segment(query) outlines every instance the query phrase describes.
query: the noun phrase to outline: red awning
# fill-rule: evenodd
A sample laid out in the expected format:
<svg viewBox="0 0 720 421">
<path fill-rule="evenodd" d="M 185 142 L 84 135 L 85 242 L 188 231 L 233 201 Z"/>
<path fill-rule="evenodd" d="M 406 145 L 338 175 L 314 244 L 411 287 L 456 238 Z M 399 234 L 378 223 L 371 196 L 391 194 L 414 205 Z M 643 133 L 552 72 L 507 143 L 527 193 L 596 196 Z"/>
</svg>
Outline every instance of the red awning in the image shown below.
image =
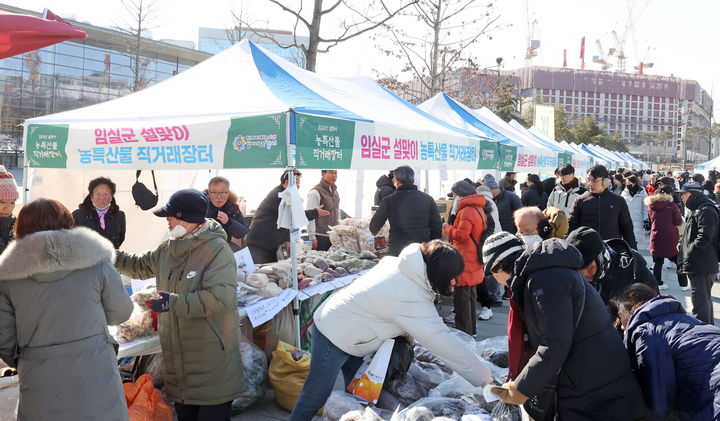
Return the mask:
<svg viewBox="0 0 720 421">
<path fill-rule="evenodd" d="M 83 31 L 73 26 L 46 9 L 43 18 L 28 15 L 18 14 L 0 10 L 0 59 L 13 56 L 72 39 L 85 39 L 88 35 Z"/>
</svg>

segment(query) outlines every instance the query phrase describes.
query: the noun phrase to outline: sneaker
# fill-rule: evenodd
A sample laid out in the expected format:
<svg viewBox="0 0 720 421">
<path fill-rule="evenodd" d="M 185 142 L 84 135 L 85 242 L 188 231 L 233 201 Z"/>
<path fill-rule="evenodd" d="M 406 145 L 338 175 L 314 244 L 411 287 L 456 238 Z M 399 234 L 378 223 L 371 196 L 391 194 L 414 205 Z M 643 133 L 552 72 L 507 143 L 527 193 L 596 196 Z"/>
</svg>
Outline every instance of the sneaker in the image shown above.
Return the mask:
<svg viewBox="0 0 720 421">
<path fill-rule="evenodd" d="M 660 290 L 664 290 L 668 289 L 668 286 L 665 284 L 662 284 L 658 285 L 658 287 Z"/>
<path fill-rule="evenodd" d="M 683 291 L 688 291 L 692 288 L 689 286 L 681 286 L 679 289 Z"/>
<path fill-rule="evenodd" d="M 493 313 L 491 309 L 487 307 L 482 307 L 482 308 L 478 313 L 478 319 L 481 320 L 488 320 L 493 317 Z"/>
</svg>

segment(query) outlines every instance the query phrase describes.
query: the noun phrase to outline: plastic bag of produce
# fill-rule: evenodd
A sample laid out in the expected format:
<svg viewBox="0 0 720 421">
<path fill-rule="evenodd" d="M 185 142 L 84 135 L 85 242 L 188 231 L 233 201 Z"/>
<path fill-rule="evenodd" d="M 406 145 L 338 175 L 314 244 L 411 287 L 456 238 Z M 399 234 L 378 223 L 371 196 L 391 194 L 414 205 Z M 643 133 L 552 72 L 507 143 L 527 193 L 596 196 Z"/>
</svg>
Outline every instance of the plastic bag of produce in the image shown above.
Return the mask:
<svg viewBox="0 0 720 421">
<path fill-rule="evenodd" d="M 136 382 L 132 383 L 123 383 L 123 387 L 128 408 L 129 416 L 129 421 L 145 421 L 149 420 L 156 421 L 173 421 L 173 413 L 168 403 L 164 401 L 159 390 L 155 389 L 150 375 L 144 374 L 138 378 Z"/>
<path fill-rule="evenodd" d="M 263 397 L 265 388 L 265 380 L 268 370 L 267 359 L 263 351 L 254 344 L 241 340 L 239 345 L 242 357 L 245 386 L 245 391 L 242 397 L 235 399 L 232 403 L 232 415 L 236 414 L 242 411 Z"/>
<path fill-rule="evenodd" d="M 520 407 L 515 405 L 507 404 L 501 401 L 494 407 L 491 414 L 493 421 L 521 421 L 521 414 Z"/>
<path fill-rule="evenodd" d="M 282 341 L 278 341 L 276 350 L 273 351 L 268 374 L 271 384 L 275 391 L 276 399 L 279 405 L 288 411 L 292 410 L 301 392 L 309 371 L 310 363 L 310 354 L 305 352 Z"/>
<path fill-rule="evenodd" d="M 460 399 L 446 398 L 432 398 L 428 397 L 418 401 L 401 411 L 392 417 L 392 421 L 431 421 L 439 417 L 446 417 L 455 420 L 460 420 L 464 415 L 477 414 L 487 414 L 482 408 Z"/>
<path fill-rule="evenodd" d="M 508 336 L 500 336 L 497 337 L 486 339 L 477 343 L 476 348 L 480 356 L 488 360 L 497 366 L 503 368 L 508 368 Z"/>
<path fill-rule="evenodd" d="M 134 308 L 129 319 L 116 327 L 114 338 L 120 343 L 126 343 L 138 337 L 147 335 L 153 333 L 152 324 L 152 317 L 149 311 L 143 310 L 137 303 L 133 303 Z"/>
<path fill-rule="evenodd" d="M 347 413 L 354 411 L 362 411 L 365 407 L 357 398 L 350 394 L 342 391 L 333 391 L 323 407 L 323 421 L 338 421 Z"/>
<path fill-rule="evenodd" d="M 478 394 L 482 395 L 483 387 L 475 387 L 461 376 L 457 376 L 443 382 L 428 392 L 428 397 L 448 397 L 459 398 L 463 395 Z"/>
</svg>

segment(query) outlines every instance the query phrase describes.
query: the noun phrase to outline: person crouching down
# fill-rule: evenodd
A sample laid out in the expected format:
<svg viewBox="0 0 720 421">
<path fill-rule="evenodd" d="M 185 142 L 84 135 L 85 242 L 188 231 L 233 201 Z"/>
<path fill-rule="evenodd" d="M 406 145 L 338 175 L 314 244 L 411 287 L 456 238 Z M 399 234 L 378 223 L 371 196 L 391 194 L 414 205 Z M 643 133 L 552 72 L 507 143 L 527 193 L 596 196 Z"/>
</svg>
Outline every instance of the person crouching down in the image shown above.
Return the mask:
<svg viewBox="0 0 720 421">
<path fill-rule="evenodd" d="M 480 359 L 458 338 L 451 333 L 438 314 L 433 303 L 437 293 L 451 297 L 456 278 L 465 269 L 462 257 L 455 248 L 439 240 L 423 243 L 413 243 L 405 247 L 398 257 L 384 257 L 378 265 L 346 287 L 333 294 L 314 314 L 315 323 L 312 329 L 312 355 L 309 373 L 300 396 L 290 416 L 290 421 L 309 421 L 325 403 L 332 391 L 338 374 L 342 369 L 345 385 L 349 384 L 365 356 L 373 354 L 385 340 L 404 335 L 412 336 L 459 374 L 475 386 L 482 386 L 490 382 L 490 372 Z"/>
<path fill-rule="evenodd" d="M 628 420 L 641 419 L 646 412 L 638 383 L 631 371 L 629 358 L 620 338 L 612 325 L 604 304 L 597 291 L 588 285 L 578 271 L 582 264 L 582 254 L 565 240 L 554 238 L 548 239 L 523 252 L 522 243 L 510 233 L 502 232 L 488 237 L 483 249 L 483 260 L 487 271 L 491 272 L 500 284 L 510 285 L 513 300 L 516 304 L 526 328 L 531 356 L 514 380 L 503 385 L 504 391 L 500 396 L 503 402 L 531 407 L 539 400 L 541 407 L 556 401 L 555 411 L 561 420 Z M 510 360 L 517 358 L 511 348 Z M 553 413 L 543 419 L 553 419 Z M 537 398 L 527 404 L 528 398 Z"/>
</svg>

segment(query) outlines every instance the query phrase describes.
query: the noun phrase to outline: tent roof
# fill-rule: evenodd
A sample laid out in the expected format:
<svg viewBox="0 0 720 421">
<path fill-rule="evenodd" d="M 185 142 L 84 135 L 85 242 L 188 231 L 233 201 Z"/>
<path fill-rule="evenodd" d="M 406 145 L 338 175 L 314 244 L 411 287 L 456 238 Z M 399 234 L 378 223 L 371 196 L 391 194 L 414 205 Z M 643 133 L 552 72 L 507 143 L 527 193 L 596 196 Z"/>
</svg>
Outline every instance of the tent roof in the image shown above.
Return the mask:
<svg viewBox="0 0 720 421">
<path fill-rule="evenodd" d="M 508 145 L 519 146 L 518 144 L 489 126 L 480 120 L 474 115 L 472 110 L 444 93 L 439 93 L 417 106 L 422 110 L 443 121 L 451 125 L 483 137 L 486 137 Z"/>
<path fill-rule="evenodd" d="M 507 123 L 486 107 L 483 107 L 479 109 L 473 110 L 473 114 L 481 121 L 495 130 L 506 136 L 515 142 L 523 146 L 536 150 L 551 150 L 548 146 L 544 145 L 533 137 L 525 134 L 519 131 Z"/>
<path fill-rule="evenodd" d="M 535 135 L 517 121 L 513 119 L 508 124 L 512 127 L 526 136 L 534 140 L 544 146 L 544 147 L 557 152 L 568 152 L 560 146 L 553 140 L 546 140 L 540 137 Z"/>
<path fill-rule="evenodd" d="M 364 121 L 428 131 L 437 134 L 476 137 L 477 135 L 456 128 L 433 117 L 397 96 L 368 77 L 328 77 L 304 70 L 249 41 L 244 40 L 232 47 L 167 80 L 141 91 L 103 103 L 28 120 L 29 123 L 48 123 L 149 121 L 181 117 L 190 120 L 202 120 L 283 112 L 291 109 L 298 112 L 359 121 Z"/>
</svg>

